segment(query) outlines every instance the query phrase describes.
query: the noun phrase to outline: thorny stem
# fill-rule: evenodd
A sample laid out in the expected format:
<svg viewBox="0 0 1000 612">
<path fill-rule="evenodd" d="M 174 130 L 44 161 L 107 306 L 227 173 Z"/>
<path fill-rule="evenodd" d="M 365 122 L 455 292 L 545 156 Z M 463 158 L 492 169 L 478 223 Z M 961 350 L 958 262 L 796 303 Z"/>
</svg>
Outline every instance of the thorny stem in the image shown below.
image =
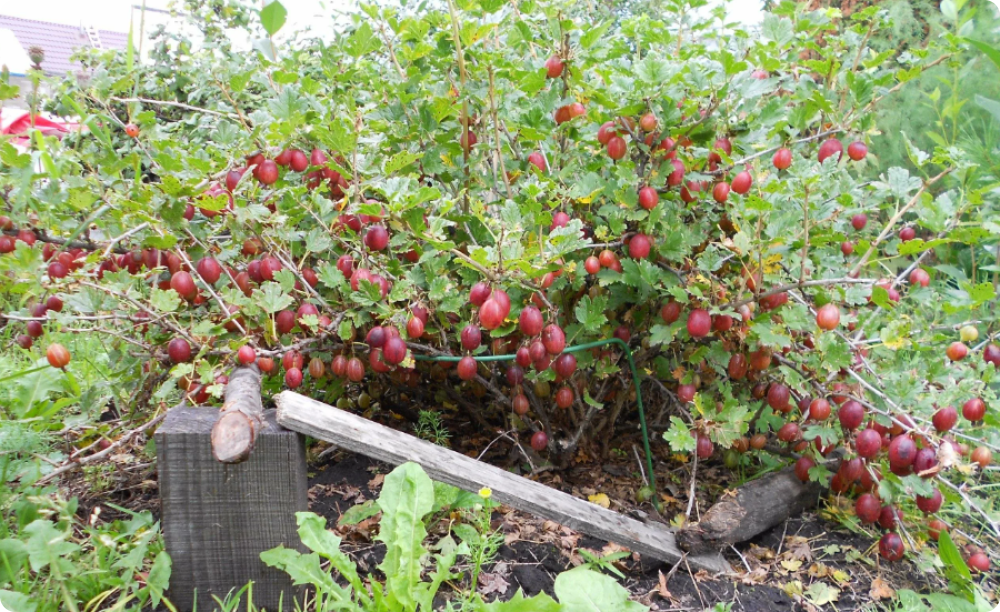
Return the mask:
<svg viewBox="0 0 1000 612">
<path fill-rule="evenodd" d="M 159 315 L 144 305 L 125 294 L 103 286 L 86 281 L 80 281 L 80 285 L 92 288 L 109 294 L 121 300 L 128 302 L 136 308 L 146 313 L 152 318 L 159 318 Z M 163 318 L 159 320 L 168 328 L 186 339 L 196 347 L 201 346 L 187 332 L 167 318 Z"/>
<path fill-rule="evenodd" d="M 900 219 L 915 206 L 919 202 L 922 195 L 933 185 L 949 174 L 953 170 L 949 168 L 929 180 L 925 180 L 920 188 L 908 202 L 894 214 L 886 224 L 882 231 L 872 243 L 867 251 L 858 261 L 852 269 L 848 276 L 856 276 L 876 251 L 878 246 L 889 236 Z"/>
<path fill-rule="evenodd" d="M 493 121 L 495 146 L 497 158 L 499 161 L 500 169 L 509 199 L 514 199 L 510 182 L 506 170 L 500 143 L 500 135 L 497 109 L 493 66 L 488 66 L 489 84 L 489 92 L 491 111 Z"/>
<path fill-rule="evenodd" d="M 461 86 L 462 106 L 461 120 L 463 125 L 464 143 L 462 147 L 463 151 L 465 180 L 465 188 L 463 192 L 463 211 L 468 215 L 469 207 L 468 187 L 469 183 L 469 157 L 471 148 L 470 135 L 471 129 L 468 108 L 468 92 L 466 86 L 467 77 L 466 68 L 458 21 L 457 10 L 452 0 L 448 0 L 448 7 L 451 20 L 453 39 L 455 45 Z"/>
<path fill-rule="evenodd" d="M 217 111 L 198 107 L 183 103 L 171 101 L 164 101 L 140 97 L 130 98 L 110 97 L 109 99 L 116 102 L 127 103 L 139 103 L 152 105 L 172 107 L 228 118 L 238 118 L 237 114 Z"/>
<path fill-rule="evenodd" d="M 801 266 L 799 283 L 800 285 L 806 281 L 807 261 L 809 245 L 809 189 L 807 184 L 804 188 L 803 209 L 803 227 L 804 231 L 803 244 L 801 258 Z"/>
</svg>

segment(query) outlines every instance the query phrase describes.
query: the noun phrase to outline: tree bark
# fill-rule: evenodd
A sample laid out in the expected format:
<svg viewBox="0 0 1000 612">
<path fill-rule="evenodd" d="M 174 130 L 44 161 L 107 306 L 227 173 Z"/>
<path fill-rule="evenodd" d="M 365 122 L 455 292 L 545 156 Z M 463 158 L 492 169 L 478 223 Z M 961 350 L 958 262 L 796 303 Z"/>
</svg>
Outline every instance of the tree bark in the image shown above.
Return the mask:
<svg viewBox="0 0 1000 612">
<path fill-rule="evenodd" d="M 681 549 L 694 554 L 719 550 L 728 545 L 748 540 L 793 516 L 815 506 L 826 487 L 814 482 L 802 483 L 794 473 L 794 466 L 743 485 L 721 499 L 704 514 L 701 521 L 684 526 L 676 535 L 678 545 Z"/>
<path fill-rule="evenodd" d="M 263 411 L 261 396 L 261 373 L 255 363 L 251 365 L 237 368 L 233 371 L 225 390 L 225 401 L 218 418 L 211 431 L 211 440 L 213 455 L 218 462 L 230 464 L 240 463 L 248 459 L 253 449 L 257 436 L 263 425 L 262 415 Z"/>
</svg>

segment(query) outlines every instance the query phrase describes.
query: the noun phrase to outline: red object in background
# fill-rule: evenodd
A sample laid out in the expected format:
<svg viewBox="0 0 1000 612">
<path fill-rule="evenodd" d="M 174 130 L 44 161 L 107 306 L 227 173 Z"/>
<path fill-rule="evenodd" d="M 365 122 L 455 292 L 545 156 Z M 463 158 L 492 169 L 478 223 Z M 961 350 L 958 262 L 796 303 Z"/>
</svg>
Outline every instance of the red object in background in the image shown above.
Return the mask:
<svg viewBox="0 0 1000 612">
<path fill-rule="evenodd" d="M 16 146 L 23 147 L 27 146 L 30 136 L 28 135 L 32 129 L 32 120 L 29 111 L 6 109 L 0 116 L 0 134 L 24 134 L 24 136 L 8 141 Z M 80 123 L 70 121 L 45 113 L 34 116 L 34 128 L 46 136 L 56 136 L 61 138 L 63 134 L 84 129 Z"/>
</svg>

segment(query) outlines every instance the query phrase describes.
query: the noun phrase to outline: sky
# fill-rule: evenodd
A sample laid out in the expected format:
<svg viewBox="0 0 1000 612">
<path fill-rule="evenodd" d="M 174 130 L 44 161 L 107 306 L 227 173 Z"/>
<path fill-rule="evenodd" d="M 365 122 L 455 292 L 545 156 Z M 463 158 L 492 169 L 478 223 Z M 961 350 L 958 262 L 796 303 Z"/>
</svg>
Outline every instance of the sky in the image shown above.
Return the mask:
<svg viewBox="0 0 1000 612">
<path fill-rule="evenodd" d="M 33 0 L 29 1 L 3 0 L 0 4 L 0 14 L 30 19 L 75 25 L 91 25 L 100 29 L 127 32 L 133 13 L 133 5 L 141 5 L 141 0 Z M 342 9 L 354 4 L 354 0 L 281 0 L 289 14 L 286 28 L 298 29 L 316 21 L 316 16 L 328 16 L 334 7 Z M 731 19 L 751 25 L 759 22 L 762 2 L 758 0 L 733 0 L 729 5 Z M 147 0 L 146 7 L 165 9 L 168 5 L 168 0 Z M 137 22 L 139 10 L 135 11 Z"/>
</svg>

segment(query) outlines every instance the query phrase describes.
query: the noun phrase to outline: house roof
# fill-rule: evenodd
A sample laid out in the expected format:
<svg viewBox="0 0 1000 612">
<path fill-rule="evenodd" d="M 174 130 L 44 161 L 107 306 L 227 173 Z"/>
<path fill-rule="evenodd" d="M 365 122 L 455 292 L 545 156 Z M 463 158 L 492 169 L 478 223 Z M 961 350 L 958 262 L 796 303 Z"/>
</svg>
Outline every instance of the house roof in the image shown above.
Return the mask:
<svg viewBox="0 0 1000 612">
<path fill-rule="evenodd" d="M 93 47 L 84 27 L 31 20 L 8 16 L 0 15 L 0 29 L 10 30 L 26 53 L 31 46 L 39 46 L 45 51 L 45 57 L 42 66 L 47 74 L 64 74 L 79 69 L 79 64 L 70 61 L 71 54 L 80 47 Z M 103 30 L 98 30 L 102 48 L 124 50 L 127 45 L 128 34 Z"/>
</svg>

